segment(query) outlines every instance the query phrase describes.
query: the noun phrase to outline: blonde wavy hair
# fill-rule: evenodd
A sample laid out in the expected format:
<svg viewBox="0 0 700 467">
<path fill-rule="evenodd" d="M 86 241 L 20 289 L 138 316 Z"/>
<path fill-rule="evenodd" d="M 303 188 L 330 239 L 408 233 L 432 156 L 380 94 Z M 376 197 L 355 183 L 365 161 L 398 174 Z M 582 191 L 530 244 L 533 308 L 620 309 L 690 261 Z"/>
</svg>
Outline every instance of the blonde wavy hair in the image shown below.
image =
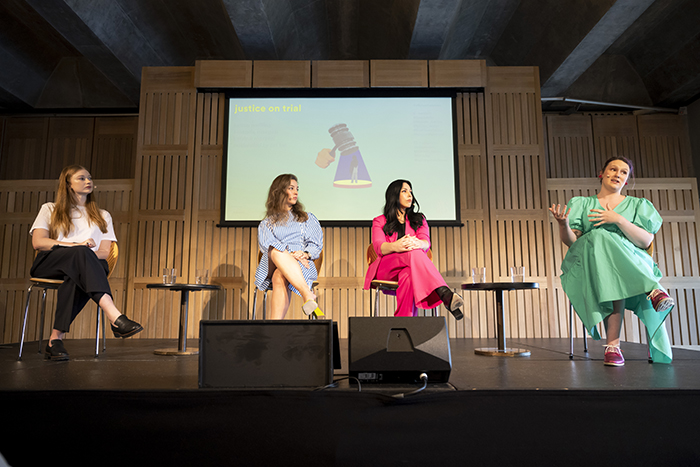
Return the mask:
<svg viewBox="0 0 700 467">
<path fill-rule="evenodd" d="M 281 174 L 274 179 L 269 189 L 266 205 L 266 216 L 274 224 L 281 224 L 286 222 L 287 218 L 287 206 L 286 202 L 288 197 L 287 190 L 292 180 L 298 181 L 297 177 L 292 174 Z M 291 210 L 297 221 L 304 222 L 309 218 L 302 203 L 297 200 L 297 204 L 293 205 Z"/>
<path fill-rule="evenodd" d="M 79 170 L 88 170 L 79 165 L 72 165 L 64 168 L 59 177 L 54 206 L 49 225 L 49 237 L 56 240 L 61 232 L 65 237 L 70 234 L 74 227 L 72 222 L 71 211 L 77 206 L 75 194 L 71 187 L 71 179 Z M 95 202 L 91 193 L 86 196 L 85 206 L 88 217 L 88 223 L 97 225 L 103 233 L 107 233 L 107 223 L 102 216 L 96 202 Z"/>
</svg>

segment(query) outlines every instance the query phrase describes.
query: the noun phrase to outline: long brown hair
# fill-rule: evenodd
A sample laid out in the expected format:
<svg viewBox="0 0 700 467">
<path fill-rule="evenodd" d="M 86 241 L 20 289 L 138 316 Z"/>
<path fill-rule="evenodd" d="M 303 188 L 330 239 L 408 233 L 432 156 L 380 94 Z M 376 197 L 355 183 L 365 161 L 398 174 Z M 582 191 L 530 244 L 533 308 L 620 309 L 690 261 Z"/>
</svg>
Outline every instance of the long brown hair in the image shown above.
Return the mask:
<svg viewBox="0 0 700 467">
<path fill-rule="evenodd" d="M 49 225 L 49 237 L 53 239 L 57 239 L 60 232 L 67 237 L 73 229 L 71 213 L 72 209 L 76 206 L 76 200 L 75 195 L 71 187 L 71 179 L 79 170 L 88 170 L 79 165 L 72 165 L 64 168 L 59 177 L 54 206 Z M 97 225 L 103 233 L 107 233 L 107 224 L 101 214 L 91 192 L 86 198 L 85 206 L 88 217 L 88 223 Z"/>
<path fill-rule="evenodd" d="M 272 224 L 280 224 L 286 222 L 288 213 L 286 203 L 288 198 L 287 189 L 290 185 L 292 180 L 299 182 L 297 178 L 294 174 L 281 174 L 274 179 L 269 189 L 268 196 L 266 203 L 266 217 L 270 218 Z M 298 199 L 296 204 L 292 206 L 291 210 L 294 215 L 296 220 L 300 222 L 304 222 L 308 219 L 308 215 L 305 210 L 303 205 Z"/>
</svg>

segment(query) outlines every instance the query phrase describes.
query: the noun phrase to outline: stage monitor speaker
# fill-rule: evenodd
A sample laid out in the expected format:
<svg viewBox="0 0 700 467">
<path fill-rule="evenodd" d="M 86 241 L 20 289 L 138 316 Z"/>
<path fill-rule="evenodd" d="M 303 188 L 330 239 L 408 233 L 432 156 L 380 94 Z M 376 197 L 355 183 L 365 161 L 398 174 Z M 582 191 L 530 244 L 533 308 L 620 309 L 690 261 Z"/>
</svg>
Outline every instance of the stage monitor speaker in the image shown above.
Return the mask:
<svg viewBox="0 0 700 467">
<path fill-rule="evenodd" d="M 202 320 L 200 324 L 199 387 L 208 388 L 289 387 L 317 387 L 333 383 L 333 322 L 329 320 L 288 320 L 270 321 L 226 320 L 212 321 Z"/>
<path fill-rule="evenodd" d="M 448 382 L 451 369 L 451 357 L 445 317 L 349 317 L 349 375 L 363 382 L 378 383 L 412 383 L 421 381 L 420 374 L 425 372 L 428 376 L 428 382 Z"/>
</svg>

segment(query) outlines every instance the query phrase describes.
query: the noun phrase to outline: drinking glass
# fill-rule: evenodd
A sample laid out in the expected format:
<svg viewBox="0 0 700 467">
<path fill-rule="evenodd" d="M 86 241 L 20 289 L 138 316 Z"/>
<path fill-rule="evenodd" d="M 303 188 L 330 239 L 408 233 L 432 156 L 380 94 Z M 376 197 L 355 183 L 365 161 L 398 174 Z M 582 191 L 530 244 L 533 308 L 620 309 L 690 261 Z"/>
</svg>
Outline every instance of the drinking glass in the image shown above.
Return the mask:
<svg viewBox="0 0 700 467">
<path fill-rule="evenodd" d="M 484 267 L 474 267 L 476 268 L 472 268 L 472 278 L 474 283 L 482 283 L 486 282 L 486 268 Z"/>
<path fill-rule="evenodd" d="M 196 270 L 195 279 L 195 283 L 198 284 L 208 284 L 209 278 L 209 270 L 207 269 L 198 269 Z"/>
<path fill-rule="evenodd" d="M 515 267 L 511 267 L 510 269 L 511 277 L 511 281 L 514 282 L 523 282 L 525 273 L 525 267 L 521 266 L 517 266 Z"/>
<path fill-rule="evenodd" d="M 172 268 L 164 268 L 163 271 L 163 284 L 170 285 L 176 283 L 177 273 L 176 269 Z"/>
</svg>

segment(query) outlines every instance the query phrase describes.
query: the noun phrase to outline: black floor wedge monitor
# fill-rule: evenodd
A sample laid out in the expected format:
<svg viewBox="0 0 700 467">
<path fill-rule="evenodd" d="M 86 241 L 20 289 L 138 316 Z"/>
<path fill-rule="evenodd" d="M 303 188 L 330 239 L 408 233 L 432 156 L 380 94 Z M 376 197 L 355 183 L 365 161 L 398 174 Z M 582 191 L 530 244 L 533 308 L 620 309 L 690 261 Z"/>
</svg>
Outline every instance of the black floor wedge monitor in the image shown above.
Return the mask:
<svg viewBox="0 0 700 467">
<path fill-rule="evenodd" d="M 349 317 L 349 375 L 363 382 L 378 383 L 416 383 L 421 381 L 420 374 L 427 373 L 429 383 L 448 382 L 451 369 L 451 355 L 445 317 Z"/>
<path fill-rule="evenodd" d="M 317 387 L 329 384 L 333 382 L 334 324 L 331 320 L 303 320 L 255 321 L 233 320 L 210 321 L 202 320 L 200 325 L 199 387 L 206 388 L 299 387 Z"/>
</svg>

